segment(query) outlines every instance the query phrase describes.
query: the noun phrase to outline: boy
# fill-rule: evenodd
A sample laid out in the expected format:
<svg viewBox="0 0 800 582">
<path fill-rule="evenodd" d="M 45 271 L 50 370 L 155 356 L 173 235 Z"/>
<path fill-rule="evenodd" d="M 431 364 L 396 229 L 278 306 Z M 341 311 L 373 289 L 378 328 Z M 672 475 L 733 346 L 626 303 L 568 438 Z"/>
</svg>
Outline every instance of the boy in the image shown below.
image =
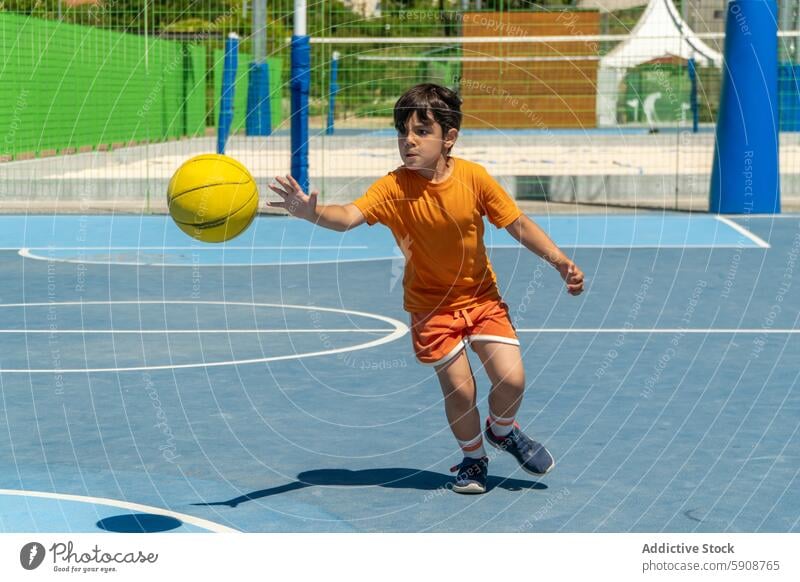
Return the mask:
<svg viewBox="0 0 800 582">
<path fill-rule="evenodd" d="M 375 182 L 364 195 L 350 204 L 317 206 L 317 192 L 306 195 L 291 176 L 275 177 L 280 186 L 269 185 L 284 201 L 267 204 L 287 209 L 291 214 L 327 228 L 344 231 L 367 222 L 370 226 L 379 222 L 389 227 L 406 256 L 404 279 L 404 309 L 410 313 L 412 341 L 419 362 L 434 366 L 444 396 L 446 416 L 465 457 L 452 471 L 458 471 L 452 490 L 461 493 L 485 493 L 488 466 L 483 437 L 493 446 L 511 453 L 526 472 L 543 476 L 554 467 L 554 459 L 544 446 L 526 436 L 514 420 L 524 392 L 524 373 L 517 336 L 499 292 L 483 241 L 483 214 L 496 228 L 505 228 L 519 242 L 554 266 L 566 282 L 568 293 L 579 296 L 583 289 L 583 273 L 518 207 L 482 166 L 451 156 L 461 124 L 460 98 L 450 90 L 434 84 L 421 84 L 410 89 L 395 103 L 394 120 L 402 166 Z M 483 435 L 476 403 L 476 387 L 465 348 L 469 344 L 481 359 L 492 385 L 489 395 L 489 415 Z"/>
</svg>

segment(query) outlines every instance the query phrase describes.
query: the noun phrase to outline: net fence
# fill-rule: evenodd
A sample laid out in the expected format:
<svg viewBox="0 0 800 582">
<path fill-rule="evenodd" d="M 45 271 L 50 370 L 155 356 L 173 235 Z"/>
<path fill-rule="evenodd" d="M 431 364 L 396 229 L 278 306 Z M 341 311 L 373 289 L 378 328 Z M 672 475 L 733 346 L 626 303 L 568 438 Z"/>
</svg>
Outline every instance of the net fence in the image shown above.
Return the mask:
<svg viewBox="0 0 800 582">
<path fill-rule="evenodd" d="M 309 113 L 309 174 L 324 203 L 343 203 L 358 197 L 370 183 L 400 164 L 391 117 L 396 98 L 414 83 L 436 82 L 457 90 L 463 100 L 464 124 L 454 154 L 481 163 L 519 200 L 706 210 L 721 80 L 725 2 L 692 2 L 685 7 L 665 1 L 608 11 L 588 2 L 584 8 L 514 2 L 416 2 L 364 0 L 345 4 L 326 0 L 308 4 L 308 28 L 312 49 Z M 257 180 L 262 197 L 268 197 L 267 181 L 290 169 L 290 40 L 294 15 L 292 0 L 269 1 L 262 10 L 254 0 L 151 1 L 137 0 L 50 0 L 0 2 L 0 133 L 0 203 L 5 211 L 110 210 L 164 212 L 166 186 L 174 170 L 191 155 L 216 151 L 225 40 L 232 31 L 240 36 L 232 126 L 225 153 L 245 163 Z M 797 7 L 790 4 L 791 14 L 781 12 L 779 87 L 779 107 L 782 196 L 785 205 L 800 201 L 800 100 L 797 79 Z M 252 64 L 263 60 L 268 73 L 269 124 L 256 133 L 248 127 Z M 677 15 L 690 26 L 667 26 L 642 32 L 645 19 L 663 23 Z"/>
</svg>

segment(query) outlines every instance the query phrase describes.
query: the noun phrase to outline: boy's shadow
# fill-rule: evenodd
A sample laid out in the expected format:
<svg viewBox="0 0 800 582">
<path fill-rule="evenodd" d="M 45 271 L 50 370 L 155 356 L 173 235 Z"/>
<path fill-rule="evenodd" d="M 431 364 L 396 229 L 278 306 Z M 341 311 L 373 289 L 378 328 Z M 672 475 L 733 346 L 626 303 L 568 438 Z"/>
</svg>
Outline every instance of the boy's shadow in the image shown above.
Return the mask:
<svg viewBox="0 0 800 582">
<path fill-rule="evenodd" d="M 314 486 L 377 486 L 402 489 L 415 489 L 423 491 L 445 491 L 452 487 L 453 477 L 443 474 L 406 468 L 383 468 L 381 469 L 353 470 L 341 469 L 322 469 L 303 472 L 297 475 L 297 481 L 279 486 L 252 492 L 226 501 L 199 503 L 192 504 L 198 506 L 217 506 L 221 505 L 235 507 L 244 502 Z M 540 482 L 489 476 L 487 483 L 487 491 L 498 488 L 514 491 L 529 489 L 544 490 L 548 487 Z"/>
</svg>

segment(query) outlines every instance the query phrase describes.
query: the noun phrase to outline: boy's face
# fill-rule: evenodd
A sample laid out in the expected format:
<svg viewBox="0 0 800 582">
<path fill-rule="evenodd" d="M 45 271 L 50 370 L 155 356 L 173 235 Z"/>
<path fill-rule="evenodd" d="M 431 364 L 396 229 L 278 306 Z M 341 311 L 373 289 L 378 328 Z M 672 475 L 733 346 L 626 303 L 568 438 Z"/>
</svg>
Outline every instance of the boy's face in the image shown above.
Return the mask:
<svg viewBox="0 0 800 582">
<path fill-rule="evenodd" d="M 405 166 L 410 169 L 426 169 L 435 168 L 440 159 L 455 143 L 458 133 L 457 129 L 450 129 L 444 137 L 441 125 L 433 119 L 432 115 L 429 111 L 427 119 L 420 119 L 415 111 L 406 123 L 405 130 L 398 132 L 398 142 L 399 152 Z"/>
</svg>

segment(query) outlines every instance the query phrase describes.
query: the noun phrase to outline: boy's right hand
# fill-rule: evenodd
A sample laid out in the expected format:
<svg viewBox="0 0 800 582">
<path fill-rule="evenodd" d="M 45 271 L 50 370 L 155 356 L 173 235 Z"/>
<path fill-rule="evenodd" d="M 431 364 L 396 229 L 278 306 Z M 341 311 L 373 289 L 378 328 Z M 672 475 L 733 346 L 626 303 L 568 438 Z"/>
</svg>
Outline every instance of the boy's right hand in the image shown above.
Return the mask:
<svg viewBox="0 0 800 582">
<path fill-rule="evenodd" d="M 284 208 L 292 215 L 306 220 L 313 221 L 316 217 L 316 211 L 318 192 L 313 190 L 310 195 L 305 194 L 301 187 L 291 175 L 286 175 L 284 179 L 276 175 L 275 180 L 280 184 L 280 188 L 274 184 L 269 184 L 269 188 L 282 197 L 283 201 L 279 202 L 273 202 L 267 201 L 267 206 L 271 207 Z"/>
<path fill-rule="evenodd" d="M 567 285 L 567 292 L 574 296 L 580 295 L 584 289 L 584 274 L 578 266 L 570 260 L 566 260 L 566 261 L 559 263 L 556 267 Z"/>
</svg>

